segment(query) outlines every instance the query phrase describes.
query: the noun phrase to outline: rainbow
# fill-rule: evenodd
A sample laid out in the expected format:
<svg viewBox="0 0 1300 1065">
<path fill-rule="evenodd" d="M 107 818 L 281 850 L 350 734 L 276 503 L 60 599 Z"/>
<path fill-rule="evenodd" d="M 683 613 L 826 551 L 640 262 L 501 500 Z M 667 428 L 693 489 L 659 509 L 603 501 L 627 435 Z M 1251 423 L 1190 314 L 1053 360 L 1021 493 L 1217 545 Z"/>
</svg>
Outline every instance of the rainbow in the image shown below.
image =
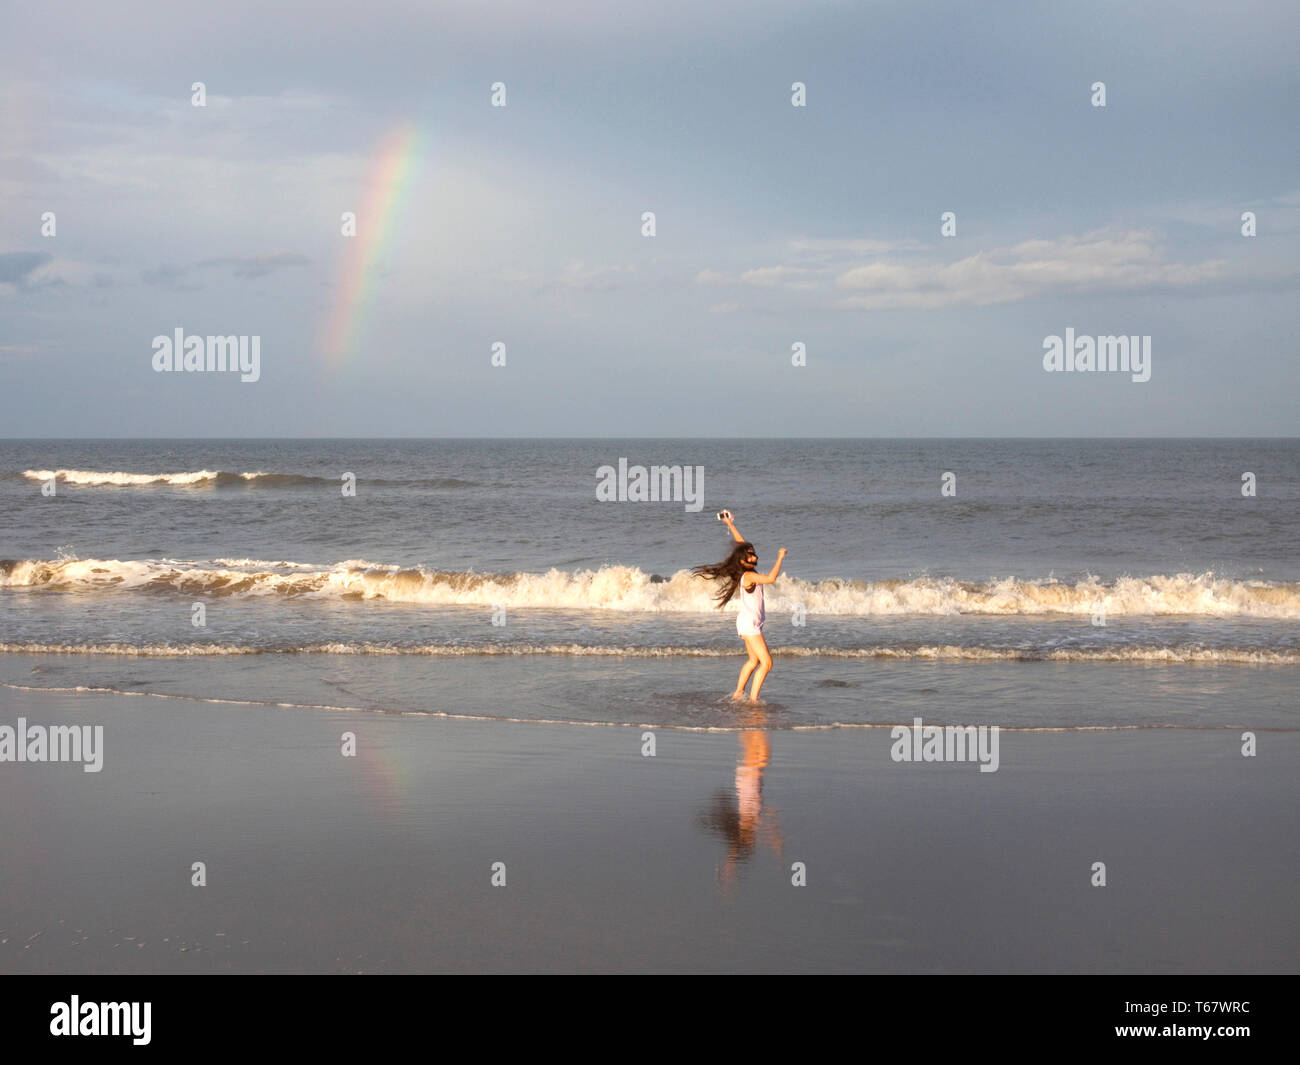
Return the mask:
<svg viewBox="0 0 1300 1065">
<path fill-rule="evenodd" d="M 359 786 L 364 803 L 394 821 L 400 820 L 403 805 L 413 784 L 428 767 L 419 765 L 420 756 L 416 752 L 397 746 L 388 746 L 381 740 L 376 743 L 362 743 L 357 750 L 358 767 L 361 771 Z"/>
<path fill-rule="evenodd" d="M 392 245 L 403 206 L 413 184 L 422 150 L 422 140 L 418 123 L 405 120 L 385 137 L 368 170 L 362 205 L 356 213 L 356 238 L 343 238 L 346 246 L 335 292 L 335 307 L 329 318 L 321 346 L 328 366 L 338 368 L 357 355 L 368 309 L 373 301 L 376 270 L 383 254 Z"/>
</svg>

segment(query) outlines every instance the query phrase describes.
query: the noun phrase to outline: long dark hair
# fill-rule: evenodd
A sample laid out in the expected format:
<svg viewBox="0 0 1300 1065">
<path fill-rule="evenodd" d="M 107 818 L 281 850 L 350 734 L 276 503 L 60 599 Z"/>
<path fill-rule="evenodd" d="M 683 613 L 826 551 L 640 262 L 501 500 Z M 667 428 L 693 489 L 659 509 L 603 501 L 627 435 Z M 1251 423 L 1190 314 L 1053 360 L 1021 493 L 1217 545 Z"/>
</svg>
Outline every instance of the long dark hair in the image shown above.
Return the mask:
<svg viewBox="0 0 1300 1065">
<path fill-rule="evenodd" d="M 743 560 L 751 553 L 756 553 L 752 543 L 744 541 L 738 543 L 724 561 L 720 563 L 693 567 L 692 571 L 694 575 L 724 582 L 714 596 L 718 609 L 722 609 L 733 596 L 741 584 L 742 576 L 747 571 Z"/>
</svg>

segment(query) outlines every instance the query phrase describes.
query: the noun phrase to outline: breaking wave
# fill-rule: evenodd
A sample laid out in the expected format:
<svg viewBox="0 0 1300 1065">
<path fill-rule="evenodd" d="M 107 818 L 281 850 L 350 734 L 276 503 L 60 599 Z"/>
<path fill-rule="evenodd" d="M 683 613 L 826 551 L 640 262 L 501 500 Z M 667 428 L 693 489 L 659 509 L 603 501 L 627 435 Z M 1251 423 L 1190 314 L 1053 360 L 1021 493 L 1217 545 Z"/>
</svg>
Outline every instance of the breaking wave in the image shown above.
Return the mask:
<svg viewBox="0 0 1300 1065">
<path fill-rule="evenodd" d="M 110 471 L 27 469 L 20 476 L 28 480 L 45 482 L 52 479 L 64 484 L 87 487 L 140 487 L 149 486 L 220 487 L 236 485 L 259 487 L 283 487 L 325 485 L 336 487 L 341 483 L 339 478 L 262 471 L 232 472 L 205 469 L 196 471 L 169 473 L 134 473 Z M 432 478 L 405 480 L 359 478 L 373 485 L 411 485 L 442 488 L 472 487 L 475 483 L 454 478 Z"/>
<path fill-rule="evenodd" d="M 287 561 L 224 559 L 207 562 L 160 559 L 133 560 L 57 559 L 0 561 L 0 587 L 74 591 L 171 591 L 187 595 L 320 598 L 430 605 L 616 611 L 711 613 L 710 584 L 682 569 L 667 579 L 632 566 L 606 566 L 592 570 L 497 574 L 411 568 L 354 560 L 327 566 Z M 1227 579 L 1208 573 L 1068 581 L 1011 577 L 985 582 L 928 577 L 870 582 L 835 578 L 812 582 L 787 577 L 767 591 L 767 606 L 775 612 L 804 609 L 808 614 L 851 617 L 881 615 L 947 616 L 1086 615 L 1209 616 L 1290 620 L 1300 618 L 1300 583 Z"/>
</svg>

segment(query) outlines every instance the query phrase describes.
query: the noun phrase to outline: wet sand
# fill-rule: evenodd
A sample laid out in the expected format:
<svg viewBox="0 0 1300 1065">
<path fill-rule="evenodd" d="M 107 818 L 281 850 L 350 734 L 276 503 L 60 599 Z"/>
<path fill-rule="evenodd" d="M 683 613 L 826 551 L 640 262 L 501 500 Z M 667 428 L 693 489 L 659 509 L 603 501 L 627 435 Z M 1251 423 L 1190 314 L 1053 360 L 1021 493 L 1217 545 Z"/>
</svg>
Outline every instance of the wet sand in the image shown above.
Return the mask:
<svg viewBox="0 0 1300 1065">
<path fill-rule="evenodd" d="M 889 729 L 700 732 L 658 729 L 648 758 L 641 728 L 476 722 L 361 712 L 254 707 L 107 694 L 58 694 L 0 689 L 0 723 L 103 725 L 104 767 L 93 774 L 74 764 L 0 763 L 0 849 L 3 865 L 0 971 L 11 973 L 619 972 L 1180 973 L 1295 972 L 1300 943 L 1294 888 L 1300 869 L 1300 840 L 1294 831 L 1300 732 L 1258 730 L 1256 757 L 1242 757 L 1241 729 L 1002 732 L 998 772 L 980 773 L 976 764 L 895 763 Z M 344 732 L 356 733 L 356 757 L 341 755 Z M 206 863 L 206 886 L 192 886 L 194 861 Z M 1105 862 L 1106 886 L 1092 886 L 1094 862 Z M 803 863 L 807 886 L 793 886 L 794 863 Z M 496 862 L 504 863 L 505 886 L 492 885 Z"/>
</svg>

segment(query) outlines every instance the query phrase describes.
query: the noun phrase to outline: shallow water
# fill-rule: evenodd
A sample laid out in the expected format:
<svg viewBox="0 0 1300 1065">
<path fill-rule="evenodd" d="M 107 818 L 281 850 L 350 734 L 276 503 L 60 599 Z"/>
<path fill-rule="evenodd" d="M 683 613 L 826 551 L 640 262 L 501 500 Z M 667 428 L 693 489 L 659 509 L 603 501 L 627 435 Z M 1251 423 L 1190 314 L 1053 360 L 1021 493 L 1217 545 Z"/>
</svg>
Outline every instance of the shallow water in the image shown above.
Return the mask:
<svg viewBox="0 0 1300 1065">
<path fill-rule="evenodd" d="M 689 566 L 723 557 L 730 540 L 712 512 L 730 506 L 767 568 L 780 545 L 791 550 L 781 580 L 768 590 L 767 640 L 778 662 L 767 688 L 772 728 L 910 721 L 917 693 L 987 691 L 989 713 L 1005 726 L 1289 724 L 1300 657 L 1300 565 L 1293 546 L 1300 507 L 1300 441 L 263 441 L 0 441 L 0 676 L 5 682 L 494 717 L 731 727 L 714 701 L 731 690 L 742 657 L 731 606 L 719 613 Z M 598 502 L 597 469 L 620 460 L 702 467 L 702 492 L 666 502 Z M 1255 474 L 1257 495 L 1241 495 L 1242 472 Z M 955 474 L 956 496 L 940 495 L 943 473 Z M 343 474 L 355 474 L 356 496 L 342 495 Z"/>
</svg>

